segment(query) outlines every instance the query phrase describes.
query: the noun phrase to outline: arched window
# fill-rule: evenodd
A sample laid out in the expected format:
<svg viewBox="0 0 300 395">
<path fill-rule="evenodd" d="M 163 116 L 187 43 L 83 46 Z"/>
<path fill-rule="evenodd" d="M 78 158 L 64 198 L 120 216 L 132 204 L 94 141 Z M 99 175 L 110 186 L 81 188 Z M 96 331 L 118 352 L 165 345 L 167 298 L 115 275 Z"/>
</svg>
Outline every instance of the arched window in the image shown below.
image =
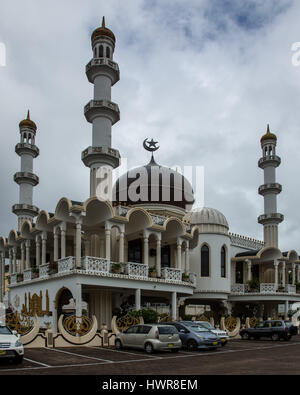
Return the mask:
<svg viewBox="0 0 300 395">
<path fill-rule="evenodd" d="M 100 45 L 99 50 L 99 57 L 102 58 L 103 56 L 103 47 L 104 46 Z"/>
<path fill-rule="evenodd" d="M 106 57 L 109 58 L 110 58 L 110 48 L 108 47 L 106 47 Z"/>
<path fill-rule="evenodd" d="M 221 250 L 221 277 L 225 278 L 226 276 L 226 250 L 224 246 L 223 246 Z"/>
<path fill-rule="evenodd" d="M 201 249 L 201 277 L 209 277 L 210 273 L 209 272 L 209 248 L 207 245 L 203 245 Z"/>
</svg>

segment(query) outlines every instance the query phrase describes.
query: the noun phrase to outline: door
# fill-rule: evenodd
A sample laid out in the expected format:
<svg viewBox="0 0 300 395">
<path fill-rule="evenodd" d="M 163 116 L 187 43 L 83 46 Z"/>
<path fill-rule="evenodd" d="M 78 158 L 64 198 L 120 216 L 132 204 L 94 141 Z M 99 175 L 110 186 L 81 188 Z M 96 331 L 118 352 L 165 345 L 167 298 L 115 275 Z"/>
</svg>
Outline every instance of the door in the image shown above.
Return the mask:
<svg viewBox="0 0 300 395">
<path fill-rule="evenodd" d="M 139 327 L 137 326 L 130 326 L 126 331 L 123 336 L 123 345 L 126 346 L 130 347 L 135 345 L 137 332 Z"/>
<path fill-rule="evenodd" d="M 134 341 L 134 346 L 140 348 L 144 348 L 144 345 L 149 332 L 150 332 L 152 326 L 142 325 L 140 327 L 139 325 Z"/>
<path fill-rule="evenodd" d="M 189 334 L 189 332 L 183 325 L 179 324 L 175 324 L 174 326 L 175 326 L 179 333 L 179 336 L 182 342 L 182 345 L 185 346 L 187 345 L 188 338 Z"/>
</svg>

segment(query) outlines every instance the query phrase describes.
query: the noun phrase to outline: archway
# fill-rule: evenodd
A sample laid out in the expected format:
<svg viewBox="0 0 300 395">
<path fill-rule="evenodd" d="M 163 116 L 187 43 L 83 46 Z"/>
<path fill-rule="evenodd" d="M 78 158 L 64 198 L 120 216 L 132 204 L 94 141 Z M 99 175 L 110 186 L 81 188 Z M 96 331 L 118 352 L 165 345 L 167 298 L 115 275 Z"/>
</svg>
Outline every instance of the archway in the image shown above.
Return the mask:
<svg viewBox="0 0 300 395">
<path fill-rule="evenodd" d="M 68 288 L 63 288 L 59 290 L 56 296 L 56 301 L 55 303 L 57 311 L 57 315 L 58 319 L 63 313 L 63 309 L 62 309 L 64 305 L 68 305 L 73 296 L 71 292 Z"/>
</svg>

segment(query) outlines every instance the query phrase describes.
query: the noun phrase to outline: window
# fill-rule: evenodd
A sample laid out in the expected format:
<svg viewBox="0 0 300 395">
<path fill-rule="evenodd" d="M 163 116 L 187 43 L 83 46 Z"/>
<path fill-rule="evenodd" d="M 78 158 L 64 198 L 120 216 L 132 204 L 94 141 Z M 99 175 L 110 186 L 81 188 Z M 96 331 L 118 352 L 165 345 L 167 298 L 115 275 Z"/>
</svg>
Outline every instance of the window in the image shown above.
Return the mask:
<svg viewBox="0 0 300 395">
<path fill-rule="evenodd" d="M 169 325 L 171 326 L 164 326 L 162 327 L 158 326 L 159 335 L 160 334 L 174 334 L 178 333 L 177 329 L 173 326 Z"/>
<path fill-rule="evenodd" d="M 201 250 L 201 277 L 209 277 L 210 273 L 209 272 L 209 247 L 206 245 L 204 245 Z"/>
<path fill-rule="evenodd" d="M 106 57 L 109 58 L 110 58 L 110 48 L 108 47 L 106 47 Z"/>
<path fill-rule="evenodd" d="M 103 56 L 103 48 L 102 44 L 99 48 L 99 57 L 102 58 Z"/>
<path fill-rule="evenodd" d="M 142 243 L 141 239 L 137 239 L 128 242 L 128 262 L 139 263 L 143 262 L 142 261 Z"/>
<path fill-rule="evenodd" d="M 243 269 L 244 266 L 242 261 L 240 262 L 236 262 L 236 283 L 239 284 L 243 284 L 243 276 L 244 278 L 243 274 L 244 270 Z"/>
<path fill-rule="evenodd" d="M 225 278 L 226 276 L 226 250 L 224 246 L 223 246 L 221 250 L 221 277 Z"/>
<path fill-rule="evenodd" d="M 127 329 L 126 334 L 136 334 L 138 332 L 139 328 L 139 326 L 132 326 Z"/>
<path fill-rule="evenodd" d="M 139 327 L 138 326 L 138 330 L 137 333 L 140 334 L 148 334 L 150 332 L 151 328 L 151 326 L 147 326 L 143 325 Z"/>
</svg>

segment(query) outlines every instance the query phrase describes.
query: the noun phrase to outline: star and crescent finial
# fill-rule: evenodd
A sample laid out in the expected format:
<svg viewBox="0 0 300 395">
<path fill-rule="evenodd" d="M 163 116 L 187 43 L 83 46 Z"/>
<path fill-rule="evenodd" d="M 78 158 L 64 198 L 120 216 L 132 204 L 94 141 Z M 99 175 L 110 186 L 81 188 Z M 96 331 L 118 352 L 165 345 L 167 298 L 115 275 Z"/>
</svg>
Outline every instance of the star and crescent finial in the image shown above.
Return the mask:
<svg viewBox="0 0 300 395">
<path fill-rule="evenodd" d="M 147 138 L 146 138 L 143 143 L 143 145 L 144 149 L 148 151 L 153 153 L 154 152 L 156 151 L 161 147 L 157 146 L 158 142 L 153 140 L 153 137 L 151 141 Z"/>
</svg>

